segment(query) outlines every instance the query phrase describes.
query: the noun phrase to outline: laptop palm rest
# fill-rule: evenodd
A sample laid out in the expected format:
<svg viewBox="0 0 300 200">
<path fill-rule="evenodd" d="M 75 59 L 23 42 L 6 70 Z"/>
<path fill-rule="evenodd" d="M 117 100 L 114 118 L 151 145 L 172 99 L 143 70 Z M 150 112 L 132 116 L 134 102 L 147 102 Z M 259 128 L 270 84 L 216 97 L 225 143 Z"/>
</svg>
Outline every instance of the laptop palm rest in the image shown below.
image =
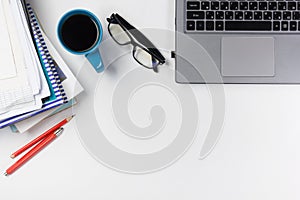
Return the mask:
<svg viewBox="0 0 300 200">
<path fill-rule="evenodd" d="M 274 42 L 274 38 L 270 37 L 222 37 L 221 60 L 221 66 L 222 76 L 227 77 L 271 77 L 275 76 Z"/>
</svg>

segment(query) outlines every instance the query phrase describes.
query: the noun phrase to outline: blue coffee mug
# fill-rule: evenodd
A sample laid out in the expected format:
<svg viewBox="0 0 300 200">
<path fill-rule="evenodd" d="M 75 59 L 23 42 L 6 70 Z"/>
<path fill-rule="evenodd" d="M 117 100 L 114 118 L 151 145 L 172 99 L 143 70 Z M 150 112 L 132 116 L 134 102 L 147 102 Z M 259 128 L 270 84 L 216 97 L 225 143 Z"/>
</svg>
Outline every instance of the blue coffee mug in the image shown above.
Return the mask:
<svg viewBox="0 0 300 200">
<path fill-rule="evenodd" d="M 78 55 L 84 55 L 89 61 L 96 71 L 99 73 L 104 71 L 104 67 L 100 53 L 98 48 L 102 40 L 103 32 L 102 26 L 100 20 L 92 13 L 86 10 L 81 9 L 77 9 L 68 12 L 59 20 L 57 32 L 59 40 L 63 47 L 71 53 Z M 88 36 L 82 35 L 84 33 L 78 33 L 76 38 L 71 38 L 74 36 L 71 34 L 69 34 L 70 39 L 66 43 L 67 39 L 63 37 L 65 37 L 66 27 L 68 22 L 68 28 L 67 32 L 77 31 L 80 32 L 85 31 L 91 32 L 88 30 L 82 30 L 78 29 L 78 23 L 73 22 L 73 25 L 70 19 L 74 19 L 77 17 L 80 22 L 80 18 L 87 18 L 91 20 L 95 26 L 90 28 L 97 29 L 95 40 L 88 48 L 84 49 L 76 49 L 72 47 L 71 48 L 72 42 L 75 43 L 86 40 Z"/>
</svg>

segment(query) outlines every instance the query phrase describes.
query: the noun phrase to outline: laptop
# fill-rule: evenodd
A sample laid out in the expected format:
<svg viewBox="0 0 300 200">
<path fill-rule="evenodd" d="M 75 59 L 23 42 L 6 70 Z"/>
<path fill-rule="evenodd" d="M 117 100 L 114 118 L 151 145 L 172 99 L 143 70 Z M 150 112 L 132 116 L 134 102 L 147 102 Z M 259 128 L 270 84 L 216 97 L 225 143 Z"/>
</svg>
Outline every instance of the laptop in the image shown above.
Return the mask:
<svg viewBox="0 0 300 200">
<path fill-rule="evenodd" d="M 176 49 L 175 53 L 176 61 L 176 81 L 179 83 L 209 83 L 216 84 L 220 83 L 239 84 L 300 84 L 300 1 L 286 0 L 214 0 L 210 1 L 184 0 L 176 0 Z"/>
</svg>

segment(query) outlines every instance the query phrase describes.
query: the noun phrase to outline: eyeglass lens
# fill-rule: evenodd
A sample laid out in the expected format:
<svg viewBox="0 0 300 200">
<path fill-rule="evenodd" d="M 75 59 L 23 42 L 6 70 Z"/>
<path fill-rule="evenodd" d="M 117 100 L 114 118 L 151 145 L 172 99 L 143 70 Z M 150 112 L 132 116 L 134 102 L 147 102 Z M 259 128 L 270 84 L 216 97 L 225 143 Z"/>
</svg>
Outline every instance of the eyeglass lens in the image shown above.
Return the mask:
<svg viewBox="0 0 300 200">
<path fill-rule="evenodd" d="M 159 63 L 160 62 L 156 59 L 150 54 L 145 50 L 137 46 L 135 49 L 134 53 L 134 57 L 139 63 L 148 68 L 152 68 L 157 66 Z"/>
<path fill-rule="evenodd" d="M 121 45 L 122 45 L 130 43 L 131 39 L 130 38 L 127 34 L 119 24 L 110 24 L 109 29 L 112 36 L 115 40 L 115 41 Z"/>
</svg>

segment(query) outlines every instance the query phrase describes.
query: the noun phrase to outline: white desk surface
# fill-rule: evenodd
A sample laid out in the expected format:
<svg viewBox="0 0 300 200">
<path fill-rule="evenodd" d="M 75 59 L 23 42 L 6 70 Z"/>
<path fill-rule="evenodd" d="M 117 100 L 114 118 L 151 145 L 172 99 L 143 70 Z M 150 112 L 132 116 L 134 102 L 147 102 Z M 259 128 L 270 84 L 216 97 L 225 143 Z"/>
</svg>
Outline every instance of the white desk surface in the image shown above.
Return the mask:
<svg viewBox="0 0 300 200">
<path fill-rule="evenodd" d="M 167 168 L 154 173 L 139 175 L 132 175 L 115 171 L 99 163 L 84 148 L 76 130 L 75 121 L 67 125 L 63 135 L 13 175 L 9 177 L 0 176 L 0 200 L 38 200 L 42 199 L 47 200 L 59 199 L 118 200 L 122 199 L 135 200 L 154 200 L 181 199 L 197 200 L 201 199 L 212 200 L 228 199 L 233 200 L 300 200 L 300 194 L 300 133 L 300 86 L 265 86 L 243 85 L 225 86 L 226 98 L 226 118 L 222 137 L 213 152 L 204 160 L 199 160 L 199 154 L 207 131 L 209 127 L 212 110 L 210 96 L 205 86 L 193 85 L 199 106 L 199 126 L 197 137 L 192 145 L 182 158 Z M 73 56 L 68 53 L 59 45 L 56 35 L 56 29 L 57 23 L 62 14 L 73 8 L 86 8 L 95 13 L 100 19 L 105 30 L 107 25 L 105 20 L 113 11 L 121 14 L 130 22 L 140 28 L 150 28 L 174 30 L 174 16 L 175 0 L 155 0 L 149 1 L 131 0 L 121 1 L 87 0 L 83 1 L 65 0 L 54 0 L 48 1 L 30 0 L 46 32 L 74 73 L 78 73 L 78 66 L 90 67 L 83 57 Z M 3 171 L 14 162 L 8 157 L 13 151 L 38 135 L 38 131 L 22 134 L 12 134 L 9 129 L 0 130 L 0 169 Z M 114 133 L 105 133 L 115 145 L 130 151 L 154 151 L 161 146 L 168 144 L 169 138 L 162 138 L 156 143 L 152 141 L 153 149 L 145 144 L 145 149 L 127 144 L 123 144 L 124 138 Z M 170 49 L 174 48 L 174 40 L 163 36 L 158 39 L 153 39 L 158 46 L 167 45 Z M 148 122 L 145 115 L 139 115 L 138 108 L 133 107 L 131 113 L 136 122 L 142 124 Z M 105 96 L 109 89 L 108 83 L 103 83 L 100 96 Z M 93 98 L 94 94 L 85 93 L 78 101 L 84 102 L 84 98 Z M 107 130 L 115 130 L 115 124 L 106 124 Z M 126 70 L 126 62 L 120 66 L 120 62 L 116 66 Z M 176 116 L 177 109 L 169 111 Z M 130 54 L 124 60 L 131 60 Z M 109 77 L 102 74 L 109 83 Z M 109 53 L 102 49 L 102 54 Z M 104 38 L 108 38 L 106 30 Z M 166 44 L 159 44 L 160 40 Z M 136 66 L 132 60 L 131 65 Z M 85 81 L 81 79 L 83 86 Z M 98 113 L 99 117 L 104 116 Z"/>
</svg>

